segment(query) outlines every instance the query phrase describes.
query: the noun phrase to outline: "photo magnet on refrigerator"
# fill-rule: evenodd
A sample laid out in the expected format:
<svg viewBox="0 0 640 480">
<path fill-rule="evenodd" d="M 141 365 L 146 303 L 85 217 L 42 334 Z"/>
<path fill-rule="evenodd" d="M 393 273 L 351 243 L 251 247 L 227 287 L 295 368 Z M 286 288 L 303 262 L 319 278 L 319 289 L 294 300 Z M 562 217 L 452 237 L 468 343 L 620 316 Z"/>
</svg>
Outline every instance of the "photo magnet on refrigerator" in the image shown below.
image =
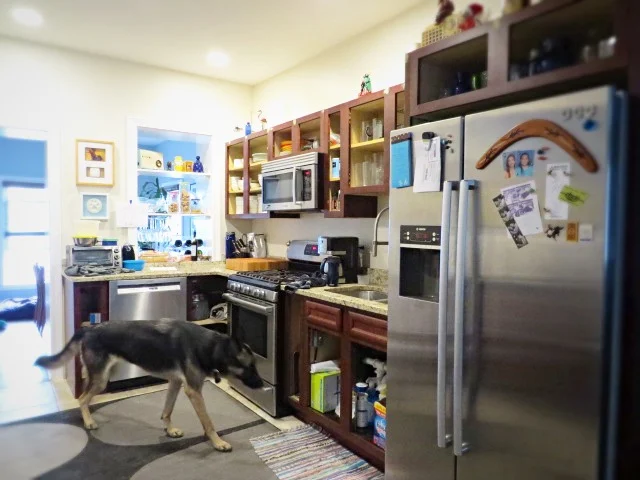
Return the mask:
<svg viewBox="0 0 640 480">
<path fill-rule="evenodd" d="M 576 222 L 568 222 L 567 224 L 566 237 L 567 242 L 578 242 L 578 225 L 580 225 Z"/>
<path fill-rule="evenodd" d="M 511 212 L 509 207 L 503 194 L 501 194 L 493 198 L 493 202 L 508 232 L 516 245 L 518 249 L 519 249 L 529 244 L 526 238 L 522 233 L 515 219 L 513 212 Z"/>
</svg>

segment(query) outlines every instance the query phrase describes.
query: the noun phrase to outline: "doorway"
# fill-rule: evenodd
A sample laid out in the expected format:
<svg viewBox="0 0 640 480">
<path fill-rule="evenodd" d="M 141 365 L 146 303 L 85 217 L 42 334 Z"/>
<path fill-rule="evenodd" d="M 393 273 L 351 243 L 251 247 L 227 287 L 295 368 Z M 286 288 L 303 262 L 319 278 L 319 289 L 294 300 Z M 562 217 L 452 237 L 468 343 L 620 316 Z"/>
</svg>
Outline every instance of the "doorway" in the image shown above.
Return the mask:
<svg viewBox="0 0 640 480">
<path fill-rule="evenodd" d="M 54 334 L 50 321 L 51 311 L 59 312 L 60 301 L 51 299 L 62 294 L 51 292 L 51 278 L 59 278 L 60 269 L 53 266 L 59 262 L 51 252 L 59 251 L 59 225 L 52 236 L 51 228 L 60 218 L 52 219 L 51 213 L 60 205 L 49 184 L 52 176 L 59 196 L 59 186 L 51 174 L 52 154 L 59 146 L 56 140 L 52 146 L 48 134 L 42 132 L 0 127 L 0 423 L 12 420 L 16 413 L 23 417 L 43 413 L 41 406 L 45 402 L 55 402 L 49 373 L 33 365 L 37 356 L 50 354 L 61 341 L 60 329 L 63 325 L 56 325 Z"/>
</svg>

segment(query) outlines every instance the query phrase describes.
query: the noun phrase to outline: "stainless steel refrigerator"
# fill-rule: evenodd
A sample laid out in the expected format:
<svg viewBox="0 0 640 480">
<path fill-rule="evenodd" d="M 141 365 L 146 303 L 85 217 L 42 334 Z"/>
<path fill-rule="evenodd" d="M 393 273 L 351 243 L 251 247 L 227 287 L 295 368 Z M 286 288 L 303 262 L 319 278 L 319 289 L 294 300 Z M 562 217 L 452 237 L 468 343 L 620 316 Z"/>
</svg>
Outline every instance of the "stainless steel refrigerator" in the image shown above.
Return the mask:
<svg viewBox="0 0 640 480">
<path fill-rule="evenodd" d="M 428 479 L 443 480 L 580 480 L 610 478 L 615 422 L 617 356 L 620 250 L 624 217 L 623 192 L 626 97 L 610 86 L 416 126 L 392 132 L 391 137 L 412 133 L 413 158 L 425 142 L 441 142 L 441 191 L 414 193 L 412 186 L 390 190 L 389 314 L 386 478 L 391 480 Z M 392 183 L 399 157 L 392 148 Z"/>
</svg>

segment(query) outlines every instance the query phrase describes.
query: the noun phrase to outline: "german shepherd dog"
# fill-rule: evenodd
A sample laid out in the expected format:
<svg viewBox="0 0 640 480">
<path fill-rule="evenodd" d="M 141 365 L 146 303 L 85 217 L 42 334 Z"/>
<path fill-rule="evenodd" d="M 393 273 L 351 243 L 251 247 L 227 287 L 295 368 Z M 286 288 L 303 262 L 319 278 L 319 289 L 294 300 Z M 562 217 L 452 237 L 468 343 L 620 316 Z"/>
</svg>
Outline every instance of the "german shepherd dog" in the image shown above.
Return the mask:
<svg viewBox="0 0 640 480">
<path fill-rule="evenodd" d="M 167 436 L 174 438 L 183 437 L 183 432 L 172 425 L 171 416 L 180 387 L 184 386 L 185 393 L 191 402 L 207 436 L 216 450 L 226 452 L 232 449 L 231 445 L 219 437 L 207 412 L 202 392 L 204 381 L 208 376 L 220 382 L 220 376 L 233 375 L 249 387 L 255 389 L 263 387 L 263 382 L 256 369 L 254 355 L 248 346 L 233 338 L 184 321 L 163 319 L 155 321 L 114 321 L 78 330 L 61 352 L 52 356 L 42 356 L 36 360 L 36 365 L 49 369 L 61 367 L 80 353 L 86 379 L 83 394 L 78 398 L 85 428 L 89 430 L 99 428 L 88 409 L 91 399 L 105 389 L 113 366 L 122 359 L 140 367 L 152 375 L 169 381 L 167 396 L 161 417 Z"/>
</svg>

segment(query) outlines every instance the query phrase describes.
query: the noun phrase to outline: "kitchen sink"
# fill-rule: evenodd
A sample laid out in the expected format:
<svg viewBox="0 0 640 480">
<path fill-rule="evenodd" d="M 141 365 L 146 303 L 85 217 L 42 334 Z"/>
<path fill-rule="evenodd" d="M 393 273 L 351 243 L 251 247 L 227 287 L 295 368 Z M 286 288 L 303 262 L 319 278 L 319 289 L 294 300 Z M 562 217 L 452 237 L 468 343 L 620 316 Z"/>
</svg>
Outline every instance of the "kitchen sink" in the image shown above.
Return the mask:
<svg viewBox="0 0 640 480">
<path fill-rule="evenodd" d="M 381 303 L 387 303 L 388 296 L 387 293 L 376 290 L 345 290 L 347 289 L 341 291 L 337 290 L 333 293 L 371 301 L 375 301 Z"/>
</svg>

